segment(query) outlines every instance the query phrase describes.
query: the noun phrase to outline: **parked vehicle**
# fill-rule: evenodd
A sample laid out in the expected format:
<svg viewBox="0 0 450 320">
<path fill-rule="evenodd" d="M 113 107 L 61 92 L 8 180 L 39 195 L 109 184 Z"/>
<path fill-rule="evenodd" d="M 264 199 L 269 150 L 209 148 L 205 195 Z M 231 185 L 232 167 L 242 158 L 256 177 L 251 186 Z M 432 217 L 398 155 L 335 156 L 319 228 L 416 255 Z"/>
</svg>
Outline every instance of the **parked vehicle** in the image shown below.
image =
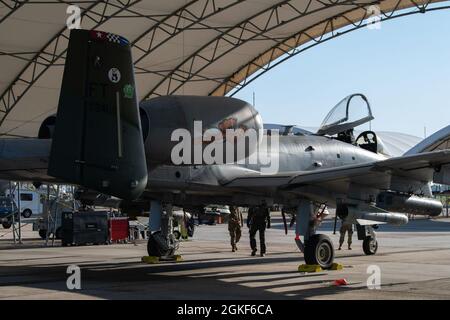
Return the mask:
<svg viewBox="0 0 450 320">
<path fill-rule="evenodd" d="M 48 214 L 48 210 L 46 204 L 43 210 L 43 214 L 33 224 L 33 231 L 37 231 L 42 239 L 46 239 L 48 234 L 49 238 L 54 234 L 56 239 L 62 239 L 62 215 L 63 211 L 73 211 L 73 201 L 64 201 L 62 200 L 57 202 L 53 199 L 49 201 L 50 211 L 50 215 Z M 75 208 L 78 209 L 78 206 Z"/>
<path fill-rule="evenodd" d="M 21 189 L 19 193 L 20 193 L 20 209 L 21 213 L 24 218 L 29 218 L 33 215 L 41 215 L 43 211 L 43 206 L 40 193 L 36 191 L 24 189 Z M 18 207 L 18 195 L 17 191 L 13 191 L 12 194 L 15 203 Z M 9 194 L 8 190 L 6 194 Z"/>
<path fill-rule="evenodd" d="M 18 213 L 17 208 L 15 204 L 10 197 L 9 197 L 4 196 L 0 197 L 0 221 L 3 227 L 3 228 L 8 229 L 12 226 L 13 222 L 13 217 L 14 215 L 14 219 L 18 220 Z"/>
<path fill-rule="evenodd" d="M 199 214 L 198 217 L 199 224 L 205 224 L 212 225 L 216 224 L 216 220 L 218 216 L 226 216 L 230 214 L 230 211 L 228 206 L 224 205 L 217 205 L 213 204 L 205 207 L 204 212 L 203 214 Z"/>
</svg>

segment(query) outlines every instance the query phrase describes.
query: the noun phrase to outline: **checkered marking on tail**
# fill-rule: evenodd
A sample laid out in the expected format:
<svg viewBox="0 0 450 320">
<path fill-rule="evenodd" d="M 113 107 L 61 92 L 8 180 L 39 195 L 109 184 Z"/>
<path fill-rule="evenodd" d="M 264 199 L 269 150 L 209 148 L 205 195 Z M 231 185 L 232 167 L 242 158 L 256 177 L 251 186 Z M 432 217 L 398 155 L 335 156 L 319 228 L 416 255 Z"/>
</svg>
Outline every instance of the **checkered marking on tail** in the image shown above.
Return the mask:
<svg viewBox="0 0 450 320">
<path fill-rule="evenodd" d="M 129 41 L 123 37 L 112 33 L 107 33 L 105 32 L 92 30 L 90 33 L 91 35 L 91 39 L 92 39 L 96 41 L 106 41 L 114 43 L 121 45 L 128 45 Z"/>
<path fill-rule="evenodd" d="M 120 36 L 114 34 L 108 33 L 106 36 L 107 40 L 110 42 L 112 42 L 120 44 Z"/>
</svg>

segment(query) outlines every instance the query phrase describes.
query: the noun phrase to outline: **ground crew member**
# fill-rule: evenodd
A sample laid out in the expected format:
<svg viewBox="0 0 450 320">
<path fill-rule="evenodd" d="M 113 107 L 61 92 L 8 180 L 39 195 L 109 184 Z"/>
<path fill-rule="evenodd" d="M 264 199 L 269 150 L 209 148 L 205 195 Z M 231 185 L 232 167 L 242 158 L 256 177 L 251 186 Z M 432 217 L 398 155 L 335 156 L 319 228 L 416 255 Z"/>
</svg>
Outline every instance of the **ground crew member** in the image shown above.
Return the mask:
<svg viewBox="0 0 450 320">
<path fill-rule="evenodd" d="M 232 252 L 234 252 L 238 249 L 236 245 L 239 241 L 241 237 L 242 232 L 241 231 L 241 227 L 243 224 L 243 219 L 241 211 L 235 206 L 230 206 L 230 212 L 228 220 L 228 229 L 230 234 L 231 240 Z"/>
<path fill-rule="evenodd" d="M 341 248 L 345 240 L 345 233 L 348 232 L 348 250 L 353 250 L 351 249 L 353 230 L 353 225 L 344 221 L 343 220 L 341 225 L 340 232 L 339 246 L 338 250 L 341 250 Z"/>
<path fill-rule="evenodd" d="M 251 255 L 255 256 L 257 251 L 257 247 L 255 237 L 257 232 L 259 231 L 260 245 L 260 256 L 262 257 L 266 254 L 265 235 L 265 231 L 266 227 L 270 229 L 270 210 L 265 206 L 259 206 L 255 207 L 250 207 L 248 212 L 247 225 L 250 230 L 250 244 L 252 251 Z"/>
</svg>

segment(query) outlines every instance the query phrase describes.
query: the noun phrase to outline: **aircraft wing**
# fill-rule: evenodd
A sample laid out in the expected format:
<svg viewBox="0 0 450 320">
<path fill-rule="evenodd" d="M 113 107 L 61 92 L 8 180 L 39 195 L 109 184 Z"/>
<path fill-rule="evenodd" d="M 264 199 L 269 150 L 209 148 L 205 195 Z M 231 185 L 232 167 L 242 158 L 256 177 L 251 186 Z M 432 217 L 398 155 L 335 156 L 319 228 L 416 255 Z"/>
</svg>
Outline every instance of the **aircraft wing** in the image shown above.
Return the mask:
<svg viewBox="0 0 450 320">
<path fill-rule="evenodd" d="M 0 179 L 4 180 L 21 181 L 54 181 L 55 179 L 47 175 L 48 157 L 50 151 L 51 141 L 46 139 L 11 139 L 0 139 Z"/>
<path fill-rule="evenodd" d="M 236 177 L 224 183 L 225 186 L 232 187 L 255 187 L 268 186 L 287 187 L 319 184 L 322 186 L 332 183 L 354 183 L 365 186 L 382 189 L 390 186 L 392 176 L 425 182 L 432 181 L 435 170 L 450 164 L 450 150 L 426 153 L 409 156 L 405 156 L 379 161 L 362 164 L 345 166 L 326 169 L 319 169 L 312 171 L 285 173 L 278 175 L 272 175 L 250 174 L 240 177 Z"/>
</svg>

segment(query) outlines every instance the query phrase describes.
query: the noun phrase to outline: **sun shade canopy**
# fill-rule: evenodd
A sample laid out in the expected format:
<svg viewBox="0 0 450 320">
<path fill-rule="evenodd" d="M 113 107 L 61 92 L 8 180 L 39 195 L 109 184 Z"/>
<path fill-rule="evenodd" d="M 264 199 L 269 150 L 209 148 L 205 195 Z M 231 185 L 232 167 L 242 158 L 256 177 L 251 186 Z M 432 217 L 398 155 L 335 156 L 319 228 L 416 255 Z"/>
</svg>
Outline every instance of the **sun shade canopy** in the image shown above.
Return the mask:
<svg viewBox="0 0 450 320">
<path fill-rule="evenodd" d="M 26 0 L 20 1 L 0 0 L 0 135 L 14 137 L 35 137 L 43 120 L 56 112 L 67 47 L 69 31 L 66 22 L 72 12 L 67 13 L 69 5 L 78 5 L 81 10 L 81 28 L 105 31 L 121 35 L 130 40 L 134 60 L 137 88 L 140 100 L 165 95 L 232 95 L 249 83 L 278 64 L 309 48 L 376 21 L 390 19 L 411 14 L 446 8 L 446 2 L 415 0 L 348 1 L 342 0 L 295 0 L 289 1 L 249 0 L 144 0 L 63 1 Z"/>
</svg>

